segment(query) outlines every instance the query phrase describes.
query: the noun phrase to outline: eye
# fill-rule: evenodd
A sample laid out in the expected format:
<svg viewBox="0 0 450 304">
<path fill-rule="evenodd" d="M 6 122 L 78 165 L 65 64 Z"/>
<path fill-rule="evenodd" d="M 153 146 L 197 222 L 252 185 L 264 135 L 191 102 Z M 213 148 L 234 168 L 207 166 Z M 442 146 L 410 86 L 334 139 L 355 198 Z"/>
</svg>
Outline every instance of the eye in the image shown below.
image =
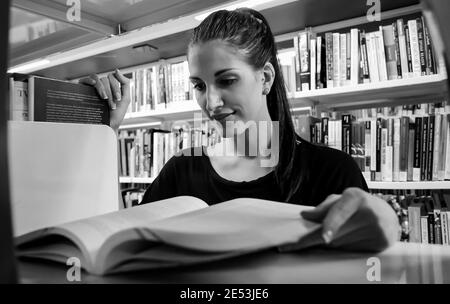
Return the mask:
<svg viewBox="0 0 450 304">
<path fill-rule="evenodd" d="M 219 81 L 220 85 L 225 86 L 230 86 L 234 84 L 237 80 L 238 79 L 232 78 L 224 78 Z"/>
<path fill-rule="evenodd" d="M 198 83 L 193 83 L 193 87 L 195 90 L 202 91 L 205 89 L 205 84 L 201 82 L 196 82 Z"/>
</svg>

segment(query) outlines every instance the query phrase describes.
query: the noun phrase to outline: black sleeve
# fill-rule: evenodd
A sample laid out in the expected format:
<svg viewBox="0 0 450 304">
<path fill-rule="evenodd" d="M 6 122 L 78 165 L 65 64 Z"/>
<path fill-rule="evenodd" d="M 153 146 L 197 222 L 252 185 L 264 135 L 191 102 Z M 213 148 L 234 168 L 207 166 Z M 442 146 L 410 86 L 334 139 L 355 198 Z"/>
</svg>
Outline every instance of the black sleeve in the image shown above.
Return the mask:
<svg viewBox="0 0 450 304">
<path fill-rule="evenodd" d="M 352 187 L 356 187 L 361 189 L 367 192 L 369 191 L 367 184 L 363 175 L 359 167 L 352 157 L 347 155 L 341 163 L 341 167 L 340 172 L 341 172 L 338 185 L 338 192 L 341 193 L 347 188 Z"/>
<path fill-rule="evenodd" d="M 143 204 L 161 200 L 177 196 L 177 190 L 175 185 L 177 185 L 176 176 L 175 161 L 175 157 L 172 157 L 163 167 L 159 174 L 148 188 L 147 188 L 142 200 L 141 204 Z"/>
</svg>

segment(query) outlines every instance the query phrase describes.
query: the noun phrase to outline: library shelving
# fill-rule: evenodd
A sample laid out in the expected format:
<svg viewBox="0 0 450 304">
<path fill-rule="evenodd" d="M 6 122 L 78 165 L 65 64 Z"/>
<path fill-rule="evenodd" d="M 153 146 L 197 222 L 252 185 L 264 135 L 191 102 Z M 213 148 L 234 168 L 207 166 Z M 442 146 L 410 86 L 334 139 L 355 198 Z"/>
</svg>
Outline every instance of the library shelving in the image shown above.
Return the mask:
<svg viewBox="0 0 450 304">
<path fill-rule="evenodd" d="M 184 55 L 186 43 L 192 29 L 198 22 L 188 20 L 200 11 L 244 1 L 190 1 L 191 7 L 176 0 L 169 0 L 163 8 L 153 8 L 148 1 L 135 5 L 130 5 L 127 13 L 120 16 L 119 9 L 124 10 L 123 5 L 114 12 L 110 11 L 107 19 L 118 22 L 99 22 L 88 18 L 82 25 L 85 31 L 95 29 L 96 37 L 78 49 L 72 44 L 67 54 L 63 51 L 55 55 L 57 60 L 64 57 L 62 64 L 50 63 L 27 71 L 27 73 L 35 72 L 45 76 L 70 79 L 74 80 L 92 73 L 102 74 L 119 67 L 124 73 L 148 67 L 162 58 L 169 60 Z M 290 92 L 289 95 L 292 108 L 296 111 L 316 108 L 328 110 L 408 104 L 440 101 L 447 93 L 447 76 L 444 71 L 436 74 L 410 78 L 390 80 L 329 88 Z M 366 15 L 368 7 L 364 1 L 350 0 L 344 5 L 330 0 L 303 1 L 273 0 L 257 8 L 266 16 L 274 31 L 280 52 L 293 51 L 292 39 L 307 27 L 320 34 L 363 26 L 368 23 Z M 162 123 L 177 120 L 193 119 L 193 114 L 201 112 L 195 100 L 177 101 L 165 109 L 127 113 L 120 130 L 124 131 L 142 128 L 159 127 Z M 419 13 L 421 9 L 419 1 L 408 0 L 383 3 L 380 22 Z M 367 181 L 371 189 L 450 189 L 450 181 L 395 182 L 381 182 Z M 18 9 L 24 9 L 38 14 L 46 9 L 41 6 L 36 6 L 34 1 L 30 1 L 33 5 L 27 7 L 27 1 L 13 1 Z M 120 177 L 120 183 L 147 184 L 153 182 L 153 177 Z M 41 56 L 43 52 L 33 52 L 33 48 L 29 48 L 31 56 L 17 56 L 13 62 L 20 65 L 20 59 L 34 59 L 31 55 Z M 51 51 L 51 35 L 45 39 L 41 38 L 35 39 L 47 44 L 45 49 Z M 71 36 L 73 42 L 87 36 Z M 56 14 L 58 22 L 65 22 L 60 14 Z M 101 9 L 97 7 L 98 11 L 95 15 L 101 16 Z M 323 13 L 325 9 L 335 13 L 331 14 Z M 105 32 L 107 37 L 97 35 Z M 57 46 L 65 46 L 61 41 Z"/>
</svg>

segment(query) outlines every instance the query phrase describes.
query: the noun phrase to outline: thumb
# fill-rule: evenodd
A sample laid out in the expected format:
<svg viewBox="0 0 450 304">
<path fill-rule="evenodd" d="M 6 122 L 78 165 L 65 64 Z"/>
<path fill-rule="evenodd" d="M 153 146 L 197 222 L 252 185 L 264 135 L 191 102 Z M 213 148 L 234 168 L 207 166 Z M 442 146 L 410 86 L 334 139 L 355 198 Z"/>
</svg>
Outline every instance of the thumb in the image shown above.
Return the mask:
<svg viewBox="0 0 450 304">
<path fill-rule="evenodd" d="M 331 194 L 321 203 L 316 207 L 311 209 L 302 211 L 300 214 L 304 219 L 317 222 L 321 222 L 324 219 L 332 205 L 341 197 L 341 195 L 333 194 Z"/>
</svg>

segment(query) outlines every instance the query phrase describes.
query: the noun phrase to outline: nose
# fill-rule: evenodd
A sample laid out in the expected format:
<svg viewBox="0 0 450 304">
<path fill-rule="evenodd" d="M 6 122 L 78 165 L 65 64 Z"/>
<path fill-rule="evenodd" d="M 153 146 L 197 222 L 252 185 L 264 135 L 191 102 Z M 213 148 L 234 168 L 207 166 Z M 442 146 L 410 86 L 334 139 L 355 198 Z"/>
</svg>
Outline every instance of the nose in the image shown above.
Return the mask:
<svg viewBox="0 0 450 304">
<path fill-rule="evenodd" d="M 207 88 L 206 101 L 206 108 L 209 113 L 213 113 L 218 111 L 216 110 L 222 107 L 223 107 L 223 101 L 220 92 L 214 87 L 212 86 Z"/>
</svg>

